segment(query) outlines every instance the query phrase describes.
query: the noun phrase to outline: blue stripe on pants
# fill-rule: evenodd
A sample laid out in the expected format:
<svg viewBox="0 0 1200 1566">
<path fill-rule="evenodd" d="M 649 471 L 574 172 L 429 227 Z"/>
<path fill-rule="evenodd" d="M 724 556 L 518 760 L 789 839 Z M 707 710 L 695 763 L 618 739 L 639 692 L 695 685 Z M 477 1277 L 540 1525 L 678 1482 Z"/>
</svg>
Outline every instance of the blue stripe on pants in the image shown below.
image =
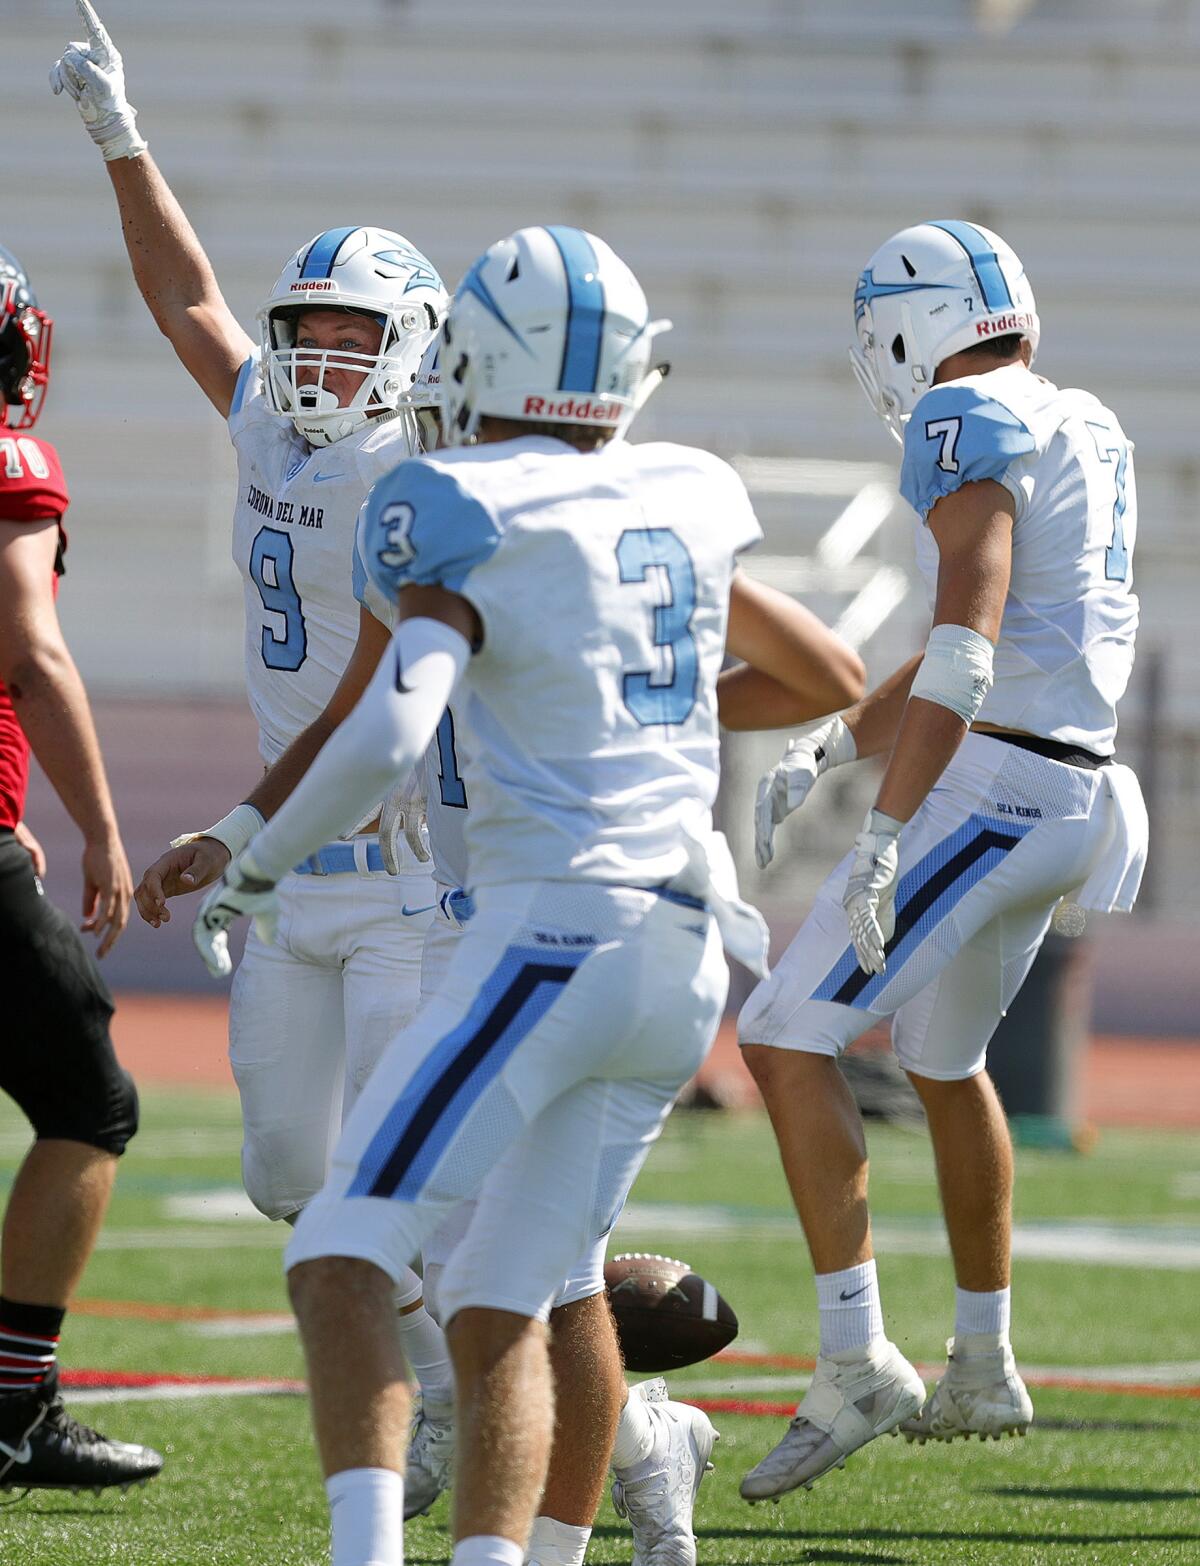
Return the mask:
<svg viewBox="0 0 1200 1566">
<path fill-rule="evenodd" d="M 382 1197 L 410 1201 L 415 1199 L 464 1119 L 522 1042 L 541 1021 L 592 948 L 569 952 L 511 945 L 482 987 L 465 1019 L 439 1042 L 411 1079 L 368 1146 L 347 1195 Z"/>
<path fill-rule="evenodd" d="M 867 1009 L 931 932 L 973 886 L 999 865 L 1035 824 L 1000 820 L 973 813 L 958 830 L 937 844 L 899 882 L 896 897 L 896 921 L 893 935 L 886 948 L 887 970 L 883 975 L 867 975 L 859 967 L 854 947 L 850 945 L 810 998 Z"/>
</svg>

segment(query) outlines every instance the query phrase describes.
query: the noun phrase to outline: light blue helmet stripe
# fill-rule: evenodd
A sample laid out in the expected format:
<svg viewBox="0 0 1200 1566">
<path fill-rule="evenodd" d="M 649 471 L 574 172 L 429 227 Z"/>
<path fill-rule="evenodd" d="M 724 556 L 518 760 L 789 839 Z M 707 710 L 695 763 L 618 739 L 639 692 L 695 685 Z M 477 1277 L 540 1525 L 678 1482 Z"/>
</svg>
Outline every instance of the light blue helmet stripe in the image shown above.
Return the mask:
<svg viewBox="0 0 1200 1566">
<path fill-rule="evenodd" d="M 597 390 L 606 313 L 604 288 L 598 276 L 599 260 L 587 235 L 577 228 L 547 225 L 546 230 L 555 242 L 563 261 L 568 289 L 568 306 L 563 356 L 558 390 L 593 394 Z"/>
<path fill-rule="evenodd" d="M 1013 299 L 994 247 L 984 234 L 972 225 L 960 220 L 935 222 L 930 225 L 946 232 L 960 244 L 967 255 L 980 288 L 985 308 L 990 311 L 999 311 L 1013 307 Z"/>
<path fill-rule="evenodd" d="M 533 356 L 533 352 L 517 330 L 508 319 L 497 302 L 482 274 L 483 265 L 490 252 L 479 258 L 460 282 L 455 295 L 456 299 L 468 294 L 476 297 L 523 349 L 528 355 Z"/>
<path fill-rule="evenodd" d="M 331 276 L 336 257 L 345 241 L 358 230 L 356 225 L 327 231 L 314 240 L 302 264 L 300 273 L 301 279 L 326 278 Z"/>
</svg>

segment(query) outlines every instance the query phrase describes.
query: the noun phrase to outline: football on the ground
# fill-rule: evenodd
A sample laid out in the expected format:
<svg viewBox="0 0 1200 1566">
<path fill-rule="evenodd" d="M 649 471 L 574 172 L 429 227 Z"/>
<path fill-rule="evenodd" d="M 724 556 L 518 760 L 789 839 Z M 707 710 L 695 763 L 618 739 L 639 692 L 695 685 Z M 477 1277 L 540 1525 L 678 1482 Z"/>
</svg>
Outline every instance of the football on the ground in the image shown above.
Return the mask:
<svg viewBox="0 0 1200 1566">
<path fill-rule="evenodd" d="M 712 1284 L 692 1271 L 686 1263 L 659 1255 L 638 1253 L 613 1257 L 604 1266 L 607 1291 L 626 1367 L 634 1372 L 664 1372 L 706 1360 L 731 1343 L 738 1333 L 738 1320 L 733 1310 Z"/>
</svg>

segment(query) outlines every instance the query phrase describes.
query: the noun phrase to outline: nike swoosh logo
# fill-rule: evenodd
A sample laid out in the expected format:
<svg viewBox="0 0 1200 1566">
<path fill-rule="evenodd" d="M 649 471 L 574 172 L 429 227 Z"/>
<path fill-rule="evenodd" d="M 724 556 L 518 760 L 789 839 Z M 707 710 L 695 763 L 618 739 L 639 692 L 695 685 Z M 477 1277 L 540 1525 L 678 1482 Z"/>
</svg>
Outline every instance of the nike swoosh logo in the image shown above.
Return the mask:
<svg viewBox="0 0 1200 1566">
<path fill-rule="evenodd" d="M 312 483 L 317 484 L 333 480 L 343 477 L 342 473 L 337 472 L 333 473 L 322 473 L 312 475 Z"/>
<path fill-rule="evenodd" d="M 842 1292 L 838 1295 L 841 1301 L 848 1301 L 867 1291 L 872 1286 L 868 1284 L 850 1293 Z"/>
<path fill-rule="evenodd" d="M 433 911 L 437 905 L 428 905 L 416 908 L 411 908 L 404 904 L 401 911 L 403 916 L 414 916 L 426 912 Z"/>
<path fill-rule="evenodd" d="M 20 1449 L 15 1449 L 0 1440 L 0 1453 L 6 1454 L 12 1462 L 23 1464 L 29 1463 L 32 1459 L 33 1454 L 30 1442 L 26 1439 Z"/>
</svg>

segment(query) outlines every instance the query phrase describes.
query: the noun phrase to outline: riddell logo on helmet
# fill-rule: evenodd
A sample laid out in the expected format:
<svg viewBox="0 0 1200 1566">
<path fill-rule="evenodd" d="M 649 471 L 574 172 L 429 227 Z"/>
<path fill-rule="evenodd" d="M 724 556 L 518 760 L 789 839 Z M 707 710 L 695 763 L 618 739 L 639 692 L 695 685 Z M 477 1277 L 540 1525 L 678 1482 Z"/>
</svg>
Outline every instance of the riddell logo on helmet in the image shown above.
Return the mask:
<svg viewBox="0 0 1200 1566">
<path fill-rule="evenodd" d="M 617 410 L 610 405 L 586 399 L 580 400 L 570 397 L 558 402 L 542 397 L 530 395 L 525 398 L 524 413 L 528 416 L 536 416 L 582 422 L 592 420 L 600 421 L 611 420 Z"/>
<path fill-rule="evenodd" d="M 1032 326 L 1032 316 L 1026 313 L 1009 313 L 990 320 L 980 320 L 976 322 L 976 335 L 981 338 L 1002 335 L 1006 335 L 1027 330 Z"/>
<path fill-rule="evenodd" d="M 306 292 L 321 291 L 336 291 L 339 285 L 335 282 L 330 280 L 309 280 L 291 283 L 290 291 L 302 291 Z"/>
</svg>

